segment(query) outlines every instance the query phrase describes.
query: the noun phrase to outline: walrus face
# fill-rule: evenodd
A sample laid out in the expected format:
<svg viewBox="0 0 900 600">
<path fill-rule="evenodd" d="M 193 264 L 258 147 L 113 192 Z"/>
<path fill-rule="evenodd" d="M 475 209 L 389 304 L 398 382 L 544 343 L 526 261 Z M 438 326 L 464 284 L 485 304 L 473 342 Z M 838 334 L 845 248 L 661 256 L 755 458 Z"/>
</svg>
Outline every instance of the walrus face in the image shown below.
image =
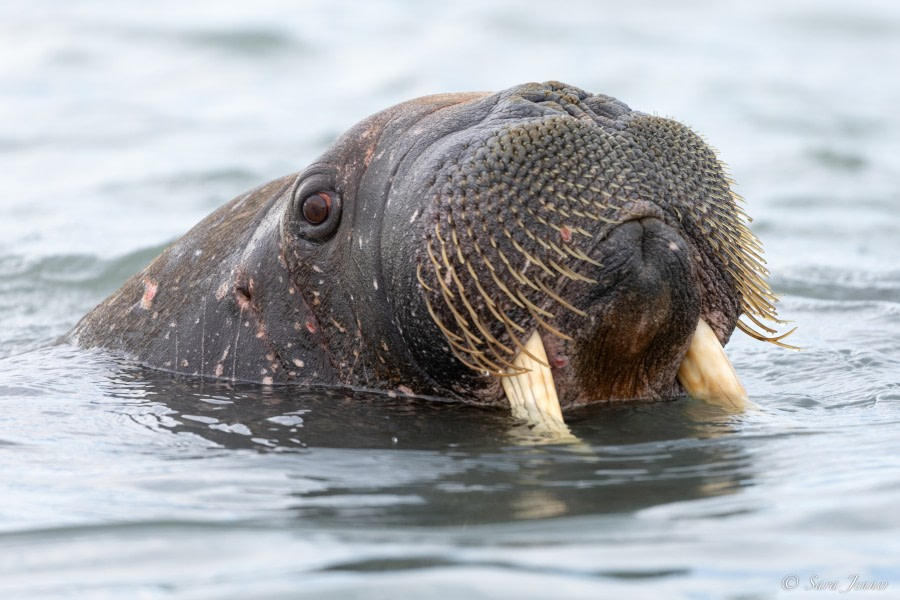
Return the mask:
<svg viewBox="0 0 900 600">
<path fill-rule="evenodd" d="M 743 314 L 771 334 L 758 319 L 777 320 L 758 241 L 748 229 L 721 163 L 704 140 L 677 122 L 633 111 L 615 99 L 554 83 L 521 85 L 500 93 L 435 96 L 400 105 L 361 122 L 297 179 L 282 224 L 283 251 L 292 274 L 322 328 L 333 363 L 345 384 L 496 403 L 512 402 L 536 378 L 555 391 L 562 406 L 630 399 L 655 399 L 678 395 L 702 361 L 692 350 L 704 331 L 724 346 L 736 326 L 763 338 L 737 319 Z"/>
</svg>

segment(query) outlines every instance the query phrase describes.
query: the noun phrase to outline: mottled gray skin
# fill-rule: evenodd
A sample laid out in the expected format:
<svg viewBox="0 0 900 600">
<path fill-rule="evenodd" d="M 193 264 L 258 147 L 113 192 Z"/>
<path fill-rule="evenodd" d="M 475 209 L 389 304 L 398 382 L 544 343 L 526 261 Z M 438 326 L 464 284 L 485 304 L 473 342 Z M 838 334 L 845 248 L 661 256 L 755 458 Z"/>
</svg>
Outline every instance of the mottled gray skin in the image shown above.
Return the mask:
<svg viewBox="0 0 900 600">
<path fill-rule="evenodd" d="M 470 354 L 453 348 L 445 329 L 465 340 L 454 309 L 477 335 L 476 320 L 501 344 L 513 350 L 537 327 L 543 335 L 563 406 L 633 398 L 662 398 L 680 393 L 674 376 L 701 315 L 726 343 L 740 313 L 741 296 L 722 258 L 706 239 L 705 220 L 691 216 L 710 194 L 728 186 L 710 150 L 685 128 L 668 130 L 672 122 L 634 112 L 617 100 L 552 82 L 519 86 L 499 93 L 448 94 L 421 98 L 392 107 L 355 125 L 309 167 L 240 195 L 207 217 L 79 322 L 67 339 L 77 344 L 120 352 L 144 365 L 190 375 L 278 384 L 321 384 L 444 397 L 483 404 L 504 403 L 498 377 L 471 367 Z M 321 226 L 306 222 L 300 209 L 304 198 L 323 190 L 335 199 L 330 216 Z M 603 219 L 588 216 L 564 202 L 587 206 L 593 196 L 603 201 Z M 553 256 L 559 268 L 580 274 L 563 278 L 555 267 L 541 272 L 527 257 L 543 253 L 545 267 Z M 591 257 L 593 262 L 580 261 L 544 246 L 541 237 Z M 571 309 L 511 276 L 513 271 L 555 292 Z M 491 278 L 490 262 L 515 298 L 512 302 Z M 521 330 L 508 328 L 489 311 L 498 306 Z M 552 222 L 561 214 L 573 225 L 560 228 Z M 447 242 L 447 258 L 428 256 L 440 252 L 440 240 Z M 471 309 L 452 304 L 467 296 Z M 550 328 L 539 325 L 530 303 Z M 475 290 L 476 280 L 491 301 Z"/>
</svg>

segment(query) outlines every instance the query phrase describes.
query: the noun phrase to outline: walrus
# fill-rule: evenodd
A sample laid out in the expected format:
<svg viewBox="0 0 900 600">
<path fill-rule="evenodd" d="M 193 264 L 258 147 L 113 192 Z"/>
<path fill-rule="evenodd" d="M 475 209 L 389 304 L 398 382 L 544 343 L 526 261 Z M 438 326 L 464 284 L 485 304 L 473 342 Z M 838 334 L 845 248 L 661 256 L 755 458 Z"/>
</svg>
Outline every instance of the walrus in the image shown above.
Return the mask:
<svg viewBox="0 0 900 600">
<path fill-rule="evenodd" d="M 553 82 L 519 85 L 497 93 L 452 93 L 413 99 L 374 114 L 348 130 L 308 167 L 241 194 L 208 216 L 82 319 L 65 338 L 74 345 L 106 348 L 146 366 L 187 375 L 263 383 L 337 386 L 511 407 L 515 415 L 536 422 L 563 423 L 562 410 L 593 403 L 666 399 L 687 394 L 714 402 L 741 405 L 748 397 L 722 349 L 736 327 L 758 339 L 785 346 L 759 243 L 717 153 L 696 133 L 676 121 L 636 111 L 612 97 Z"/>
</svg>

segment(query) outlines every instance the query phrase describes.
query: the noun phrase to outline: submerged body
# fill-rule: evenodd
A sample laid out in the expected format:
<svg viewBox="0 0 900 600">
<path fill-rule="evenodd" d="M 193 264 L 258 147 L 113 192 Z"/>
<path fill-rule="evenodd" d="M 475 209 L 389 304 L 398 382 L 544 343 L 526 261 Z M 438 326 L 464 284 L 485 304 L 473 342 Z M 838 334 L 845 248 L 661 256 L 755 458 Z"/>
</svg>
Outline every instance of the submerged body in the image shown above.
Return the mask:
<svg viewBox="0 0 900 600">
<path fill-rule="evenodd" d="M 696 331 L 703 328 L 721 351 L 743 314 L 771 334 L 761 320 L 777 320 L 757 240 L 749 231 L 716 154 L 695 134 L 677 122 L 636 112 L 614 98 L 553 82 L 521 85 L 499 93 L 449 94 L 417 99 L 382 111 L 353 127 L 309 167 L 237 197 L 205 219 L 84 318 L 68 336 L 76 344 L 122 352 L 144 365 L 192 375 L 277 384 L 324 384 L 457 399 L 482 404 L 512 404 L 529 374 L 550 378 L 556 408 L 606 401 L 673 397 L 707 376 L 702 357 L 690 364 Z M 737 384 L 727 395 L 741 395 L 740 384 L 715 376 L 708 389 Z"/>
</svg>

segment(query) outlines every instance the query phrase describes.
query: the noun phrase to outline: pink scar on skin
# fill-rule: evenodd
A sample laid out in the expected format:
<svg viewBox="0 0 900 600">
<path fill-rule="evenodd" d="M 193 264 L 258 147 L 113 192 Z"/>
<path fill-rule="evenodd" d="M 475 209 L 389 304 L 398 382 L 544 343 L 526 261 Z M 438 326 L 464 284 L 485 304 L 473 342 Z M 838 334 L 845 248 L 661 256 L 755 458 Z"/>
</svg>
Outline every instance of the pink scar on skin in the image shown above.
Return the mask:
<svg viewBox="0 0 900 600">
<path fill-rule="evenodd" d="M 306 328 L 311 334 L 315 334 L 317 331 L 317 326 L 313 317 L 309 316 L 306 321 Z"/>
<path fill-rule="evenodd" d="M 549 361 L 551 367 L 556 368 L 561 368 L 566 366 L 569 362 L 569 357 L 562 355 L 558 355 L 550 358 Z"/>
<path fill-rule="evenodd" d="M 158 289 L 158 282 L 155 281 L 149 278 L 143 278 L 144 292 L 140 303 L 140 307 L 145 310 L 149 310 L 151 307 Z"/>
<path fill-rule="evenodd" d="M 566 226 L 562 226 L 559 230 L 562 240 L 566 243 L 570 243 L 572 239 L 572 231 Z"/>
</svg>

